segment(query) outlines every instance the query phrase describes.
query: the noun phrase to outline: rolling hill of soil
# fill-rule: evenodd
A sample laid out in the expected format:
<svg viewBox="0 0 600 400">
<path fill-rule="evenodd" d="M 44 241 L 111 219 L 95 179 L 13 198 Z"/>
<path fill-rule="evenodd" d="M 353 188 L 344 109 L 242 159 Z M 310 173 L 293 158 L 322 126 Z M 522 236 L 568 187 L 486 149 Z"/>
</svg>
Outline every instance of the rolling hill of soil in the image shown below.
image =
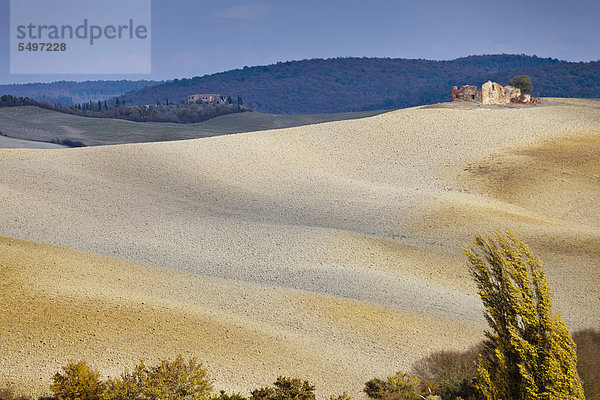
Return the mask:
<svg viewBox="0 0 600 400">
<path fill-rule="evenodd" d="M 334 121 L 362 118 L 379 114 L 383 111 L 354 112 L 333 114 L 283 115 L 248 112 L 225 115 L 194 124 L 143 122 L 144 123 L 116 119 L 81 117 L 31 106 L 0 108 L 0 134 L 13 138 L 42 142 L 62 142 L 66 140 L 81 142 L 87 146 L 150 142 L 181 140 L 199 138 L 244 132 L 292 127 Z M 0 148 L 4 147 L 0 141 Z"/>
<path fill-rule="evenodd" d="M 6 238 L 0 239 L 0 262 L 4 288 L 0 308 L 5 335 L 0 344 L 0 376 L 38 388 L 47 387 L 52 372 L 71 358 L 86 357 L 108 374 L 135 364 L 138 357 L 153 359 L 182 353 L 203 360 L 222 389 L 244 391 L 272 382 L 278 374 L 303 376 L 317 383 L 322 397 L 345 390 L 357 397 L 365 381 L 409 368 L 414 360 L 434 350 L 466 348 L 482 338 L 486 322 L 460 247 L 477 233 L 511 229 L 545 262 L 555 307 L 572 330 L 600 326 L 599 298 L 600 220 L 597 205 L 600 194 L 600 101 L 546 98 L 537 106 L 488 106 L 456 103 L 400 110 L 363 119 L 184 141 L 52 150 L 0 150 L 0 234 L 79 250 L 71 250 Z"/>
</svg>

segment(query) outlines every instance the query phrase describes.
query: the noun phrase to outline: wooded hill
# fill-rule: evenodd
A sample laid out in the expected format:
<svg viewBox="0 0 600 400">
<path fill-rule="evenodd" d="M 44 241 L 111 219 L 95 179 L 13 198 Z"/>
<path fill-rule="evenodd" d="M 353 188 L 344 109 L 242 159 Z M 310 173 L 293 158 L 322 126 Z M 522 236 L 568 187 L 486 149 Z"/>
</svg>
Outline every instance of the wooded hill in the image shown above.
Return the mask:
<svg viewBox="0 0 600 400">
<path fill-rule="evenodd" d="M 471 56 L 449 61 L 440 61 L 380 58 L 338 58 L 280 62 L 272 65 L 250 67 L 187 79 L 176 79 L 167 82 L 145 81 L 103 81 L 36 83 L 20 85 L 0 85 L 0 93 L 33 98 L 40 102 L 59 103 L 66 106 L 77 103 L 104 101 L 115 104 L 115 97 L 124 98 L 129 105 L 142 105 L 163 103 L 168 99 L 172 104 L 186 100 L 190 93 L 219 93 L 236 99 L 239 93 L 247 106 L 258 111 L 283 114 L 300 113 L 324 113 L 389 109 L 435 103 L 450 100 L 451 87 L 466 84 L 480 85 L 489 79 L 505 84 L 516 75 L 526 74 L 531 77 L 534 87 L 533 96 L 591 98 L 600 97 L 600 61 L 575 63 L 533 56 L 504 55 Z"/>
<path fill-rule="evenodd" d="M 241 95 L 246 105 L 258 111 L 274 113 L 307 113 L 355 111 L 398 108 L 434 103 L 450 100 L 451 86 L 467 84 L 480 85 L 489 79 L 505 84 L 515 75 L 525 74 L 531 77 L 534 87 L 533 96 L 600 98 L 600 61 L 575 63 L 533 56 L 503 55 L 471 56 L 450 61 L 433 61 L 420 59 L 350 58 L 318 59 L 282 62 L 273 65 L 249 67 L 190 79 L 179 79 L 140 89 L 123 96 L 129 104 L 153 104 L 166 98 L 173 102 L 180 102 L 195 93 L 219 93 L 235 97 Z"/>
<path fill-rule="evenodd" d="M 139 80 L 141 81 L 123 80 L 100 80 L 96 81 L 72 82 L 74 81 L 60 81 L 49 83 L 12 84 L 0 85 L 0 95 L 11 95 L 15 97 L 28 97 L 36 100 L 39 102 L 45 102 L 67 106 L 81 103 L 102 101 L 110 99 L 127 92 L 137 90 L 150 85 L 162 83 L 158 81 Z"/>
</svg>

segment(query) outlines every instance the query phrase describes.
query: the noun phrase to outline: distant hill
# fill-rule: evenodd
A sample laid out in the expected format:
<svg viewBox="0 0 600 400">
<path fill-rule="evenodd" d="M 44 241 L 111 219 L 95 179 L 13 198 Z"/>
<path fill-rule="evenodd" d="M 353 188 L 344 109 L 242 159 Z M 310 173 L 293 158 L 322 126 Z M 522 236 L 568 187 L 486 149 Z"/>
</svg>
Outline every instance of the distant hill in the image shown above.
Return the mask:
<svg viewBox="0 0 600 400">
<path fill-rule="evenodd" d="M 0 108 L 0 147 L 14 147 L 14 144 L 3 146 L 2 139 L 4 135 L 8 137 L 35 141 L 61 143 L 69 146 L 86 145 L 101 145 L 180 140 L 272 129 L 284 128 L 326 122 L 368 117 L 381 113 L 381 111 L 375 111 L 351 113 L 302 115 L 277 115 L 254 112 L 245 112 L 220 116 L 199 123 L 189 124 L 136 122 L 107 118 L 89 118 L 67 114 L 32 106 Z"/>
<path fill-rule="evenodd" d="M 432 61 L 419 59 L 357 58 L 316 59 L 299 61 L 281 62 L 272 65 L 251 67 L 188 79 L 178 79 L 134 91 L 123 96 L 129 104 L 152 104 L 167 98 L 173 102 L 183 101 L 187 95 L 195 93 L 219 93 L 235 97 L 241 95 L 245 104 L 258 111 L 273 113 L 319 113 L 357 111 L 399 108 L 434 103 L 449 100 L 452 85 L 474 84 L 479 85 L 490 79 L 504 83 L 517 74 L 530 74 L 534 85 L 534 96 L 581 97 L 585 98 L 600 97 L 600 62 L 576 63 L 524 55 L 484 55 L 467 57 L 449 61 Z"/>
<path fill-rule="evenodd" d="M 0 85 L 0 95 L 8 94 L 18 97 L 29 97 L 41 102 L 47 102 L 55 104 L 59 103 L 66 106 L 92 101 L 93 102 L 101 101 L 113 98 L 127 92 L 137 90 L 150 85 L 156 84 L 162 82 L 145 80 L 135 81 L 127 80 L 109 81 L 100 80 L 98 81 L 87 81 L 81 82 L 65 81 L 61 81 L 50 83 L 37 83 Z"/>
</svg>

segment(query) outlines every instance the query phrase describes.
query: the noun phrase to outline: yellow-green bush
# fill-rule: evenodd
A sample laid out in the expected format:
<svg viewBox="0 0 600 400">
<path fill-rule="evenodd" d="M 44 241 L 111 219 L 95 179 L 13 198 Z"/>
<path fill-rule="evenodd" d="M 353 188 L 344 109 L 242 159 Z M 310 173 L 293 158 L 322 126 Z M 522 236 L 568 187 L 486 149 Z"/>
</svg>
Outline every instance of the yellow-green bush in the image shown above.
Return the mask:
<svg viewBox="0 0 600 400">
<path fill-rule="evenodd" d="M 88 366 L 86 361 L 75 362 L 71 361 L 63 368 L 63 372 L 57 372 L 53 378 L 53 383 L 50 388 L 54 396 L 58 400 L 103 400 L 104 385 L 100 380 L 98 371 Z"/>
<path fill-rule="evenodd" d="M 224 391 L 225 390 L 220 390 L 219 394 L 214 395 L 209 399 L 214 400 L 246 400 L 246 397 L 245 397 L 239 393 L 235 393 L 229 394 Z"/>
<path fill-rule="evenodd" d="M 365 383 L 364 392 L 370 397 L 374 399 L 387 400 L 419 400 L 426 396 L 430 396 L 435 390 L 434 384 L 420 380 L 416 377 L 400 371 L 394 375 L 388 377 L 384 380 L 375 378 Z"/>
<path fill-rule="evenodd" d="M 302 379 L 279 376 L 274 383 L 274 387 L 262 387 L 252 391 L 250 399 L 253 400 L 315 400 L 315 386 L 306 380 L 302 381 Z"/>
<path fill-rule="evenodd" d="M 173 361 L 163 360 L 157 365 L 148 368 L 142 360 L 131 372 L 127 371 L 118 378 L 108 379 L 104 396 L 104 400 L 120 400 L 133 399 L 156 400 L 201 400 L 208 399 L 212 390 L 212 384 L 208 377 L 205 368 L 193 358 L 186 362 L 180 354 Z"/>
<path fill-rule="evenodd" d="M 347 392 L 343 392 L 342 394 L 335 396 L 336 395 L 331 395 L 329 398 L 329 400 L 351 400 L 351 396 L 348 395 Z"/>
</svg>

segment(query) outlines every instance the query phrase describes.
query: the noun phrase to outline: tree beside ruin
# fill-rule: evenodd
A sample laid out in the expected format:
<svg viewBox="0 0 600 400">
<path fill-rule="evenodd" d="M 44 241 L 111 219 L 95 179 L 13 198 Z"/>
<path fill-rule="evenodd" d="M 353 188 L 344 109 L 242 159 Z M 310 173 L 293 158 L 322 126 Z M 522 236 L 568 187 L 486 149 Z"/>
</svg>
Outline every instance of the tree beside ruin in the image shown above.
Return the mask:
<svg viewBox="0 0 600 400">
<path fill-rule="evenodd" d="M 514 77 L 509 81 L 509 85 L 520 89 L 522 93 L 526 94 L 530 94 L 533 90 L 533 86 L 530 77 L 527 75 L 518 75 Z"/>
</svg>

